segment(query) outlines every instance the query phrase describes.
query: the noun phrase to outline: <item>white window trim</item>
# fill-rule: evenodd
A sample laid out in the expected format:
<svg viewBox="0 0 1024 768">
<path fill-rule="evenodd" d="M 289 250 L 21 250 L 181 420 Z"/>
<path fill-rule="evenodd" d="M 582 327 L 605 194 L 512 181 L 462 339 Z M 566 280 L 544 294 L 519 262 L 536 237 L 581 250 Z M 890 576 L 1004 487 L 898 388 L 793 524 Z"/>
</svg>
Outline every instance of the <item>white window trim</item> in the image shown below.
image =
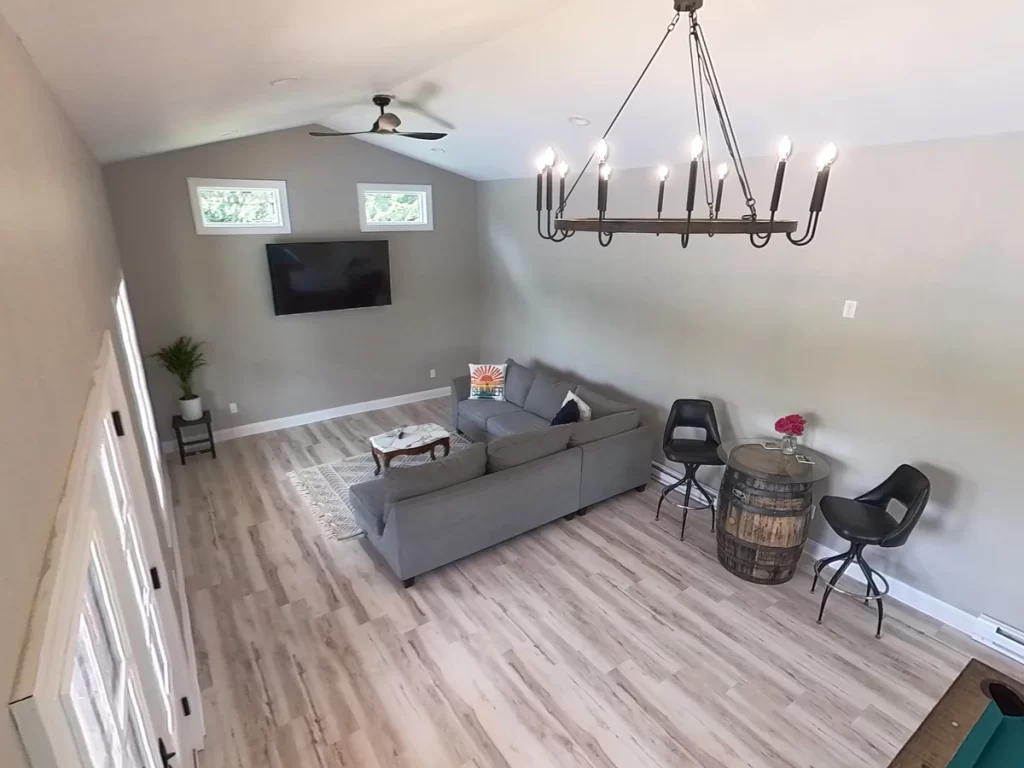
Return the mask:
<svg viewBox="0 0 1024 768">
<path fill-rule="evenodd" d="M 432 200 L 432 185 L 420 185 L 373 183 L 357 183 L 357 191 L 360 228 L 362 232 L 421 231 L 432 231 L 434 227 L 434 220 Z M 424 223 L 416 223 L 398 222 L 394 223 L 367 223 L 366 216 L 365 192 L 421 193 L 425 195 Z"/>
<path fill-rule="evenodd" d="M 288 234 L 292 232 L 286 185 L 286 181 L 274 180 L 223 179 L 196 178 L 188 178 L 189 196 L 197 235 Z M 199 187 L 212 187 L 251 190 L 263 190 L 272 189 L 278 191 L 282 221 L 282 225 L 260 226 L 225 224 L 210 225 L 203 220 L 197 192 Z"/>
</svg>

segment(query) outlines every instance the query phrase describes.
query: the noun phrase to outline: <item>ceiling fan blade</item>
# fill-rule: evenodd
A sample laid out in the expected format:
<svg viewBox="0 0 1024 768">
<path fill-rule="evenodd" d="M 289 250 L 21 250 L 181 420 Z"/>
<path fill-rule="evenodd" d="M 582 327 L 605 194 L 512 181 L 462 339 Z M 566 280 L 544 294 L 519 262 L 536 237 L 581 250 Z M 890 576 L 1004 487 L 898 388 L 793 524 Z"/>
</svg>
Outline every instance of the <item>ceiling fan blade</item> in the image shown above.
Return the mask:
<svg viewBox="0 0 1024 768">
<path fill-rule="evenodd" d="M 444 119 L 434 112 L 426 108 L 415 102 L 397 98 L 393 101 L 398 104 L 402 109 L 413 112 L 425 117 L 444 128 L 451 130 L 455 128 L 454 124 Z"/>
<path fill-rule="evenodd" d="M 375 133 L 375 131 L 365 131 L 341 133 L 333 132 L 320 132 L 314 131 L 309 133 L 310 136 L 318 137 L 341 136 L 351 136 Z"/>
<path fill-rule="evenodd" d="M 394 131 L 395 135 L 416 139 L 433 141 L 445 138 L 449 134 L 445 133 L 421 132 L 404 132 Z"/>
</svg>

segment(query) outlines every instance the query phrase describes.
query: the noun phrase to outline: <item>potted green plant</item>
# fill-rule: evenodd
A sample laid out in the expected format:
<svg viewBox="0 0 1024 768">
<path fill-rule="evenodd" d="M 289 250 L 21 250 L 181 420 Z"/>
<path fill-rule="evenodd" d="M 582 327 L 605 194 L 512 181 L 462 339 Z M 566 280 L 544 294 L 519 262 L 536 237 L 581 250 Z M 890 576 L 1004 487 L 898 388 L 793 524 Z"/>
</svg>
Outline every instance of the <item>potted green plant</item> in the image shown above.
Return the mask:
<svg viewBox="0 0 1024 768">
<path fill-rule="evenodd" d="M 167 371 L 177 378 L 182 394 L 178 401 L 182 418 L 188 421 L 195 421 L 202 418 L 203 410 L 201 398 L 193 391 L 193 379 L 197 370 L 208 363 L 201 349 L 204 342 L 197 342 L 187 336 L 181 336 L 172 343 L 164 347 L 153 355 Z"/>
</svg>

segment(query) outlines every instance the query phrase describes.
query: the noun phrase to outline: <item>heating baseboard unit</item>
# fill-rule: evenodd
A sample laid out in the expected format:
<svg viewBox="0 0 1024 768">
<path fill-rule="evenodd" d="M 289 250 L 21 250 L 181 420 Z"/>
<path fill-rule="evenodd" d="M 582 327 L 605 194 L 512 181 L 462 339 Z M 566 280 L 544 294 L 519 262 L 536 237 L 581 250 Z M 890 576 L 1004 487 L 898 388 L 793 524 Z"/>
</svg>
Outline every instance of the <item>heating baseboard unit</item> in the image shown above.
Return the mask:
<svg viewBox="0 0 1024 768">
<path fill-rule="evenodd" d="M 977 628 L 972 638 L 1024 664 L 1024 631 L 1017 629 L 986 615 L 982 615 L 978 617 Z"/>
</svg>

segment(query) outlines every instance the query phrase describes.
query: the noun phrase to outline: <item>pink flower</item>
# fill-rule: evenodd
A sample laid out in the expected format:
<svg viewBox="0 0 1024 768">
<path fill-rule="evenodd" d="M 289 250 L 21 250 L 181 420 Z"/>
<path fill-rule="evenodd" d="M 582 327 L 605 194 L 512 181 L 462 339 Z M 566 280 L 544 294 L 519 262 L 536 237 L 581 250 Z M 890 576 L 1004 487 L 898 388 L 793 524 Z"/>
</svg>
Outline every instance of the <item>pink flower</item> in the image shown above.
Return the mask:
<svg viewBox="0 0 1024 768">
<path fill-rule="evenodd" d="M 803 436 L 806 425 L 806 419 L 798 414 L 791 414 L 777 420 L 775 424 L 775 430 L 783 434 L 798 436 Z"/>
</svg>

